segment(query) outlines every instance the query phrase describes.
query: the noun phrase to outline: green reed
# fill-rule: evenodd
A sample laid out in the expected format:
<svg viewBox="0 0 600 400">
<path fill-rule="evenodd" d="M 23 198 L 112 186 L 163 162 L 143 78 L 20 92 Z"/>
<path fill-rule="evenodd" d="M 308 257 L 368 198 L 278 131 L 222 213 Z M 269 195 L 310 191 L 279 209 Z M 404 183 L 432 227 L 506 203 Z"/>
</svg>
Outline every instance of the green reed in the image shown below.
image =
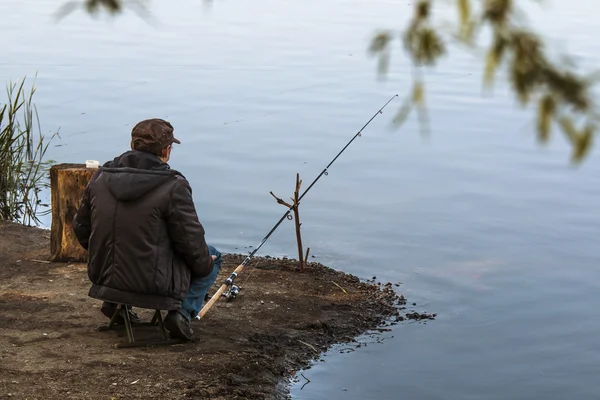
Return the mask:
<svg viewBox="0 0 600 400">
<path fill-rule="evenodd" d="M 43 161 L 50 141 L 59 133 L 55 132 L 48 140 L 42 133 L 37 110 L 32 101 L 36 90 L 33 86 L 28 92 L 25 88 L 25 78 L 19 84 L 11 82 L 7 85 L 6 93 L 7 97 L 4 105 L 0 100 L 0 220 L 7 220 L 28 225 L 41 223 L 38 216 L 44 215 L 50 212 L 49 205 L 42 203 L 40 196 L 44 189 L 49 188 L 48 169 L 52 161 Z"/>
</svg>

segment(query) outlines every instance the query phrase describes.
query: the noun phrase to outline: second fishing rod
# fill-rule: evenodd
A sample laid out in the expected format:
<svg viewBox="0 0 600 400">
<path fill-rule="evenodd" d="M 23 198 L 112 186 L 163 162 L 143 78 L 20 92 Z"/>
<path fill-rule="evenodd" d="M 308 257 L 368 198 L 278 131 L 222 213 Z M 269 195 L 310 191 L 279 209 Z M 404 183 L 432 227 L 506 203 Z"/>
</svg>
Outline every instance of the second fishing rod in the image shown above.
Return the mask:
<svg viewBox="0 0 600 400">
<path fill-rule="evenodd" d="M 233 284 L 238 275 L 279 226 L 290 214 L 293 210 L 293 207 L 290 207 L 256 247 L 232 273 L 205 305 L 201 310 L 196 319 L 201 319 L 220 297 L 225 297 L 229 300 L 235 298 L 239 291 L 239 287 Z M 304 197 L 322 176 L 328 174 L 328 170 L 331 166 L 354 140 L 361 135 L 362 132 L 378 115 L 383 113 L 383 109 L 398 95 L 396 94 L 387 101 L 364 125 L 329 163 L 298 198 L 298 202 Z"/>
</svg>

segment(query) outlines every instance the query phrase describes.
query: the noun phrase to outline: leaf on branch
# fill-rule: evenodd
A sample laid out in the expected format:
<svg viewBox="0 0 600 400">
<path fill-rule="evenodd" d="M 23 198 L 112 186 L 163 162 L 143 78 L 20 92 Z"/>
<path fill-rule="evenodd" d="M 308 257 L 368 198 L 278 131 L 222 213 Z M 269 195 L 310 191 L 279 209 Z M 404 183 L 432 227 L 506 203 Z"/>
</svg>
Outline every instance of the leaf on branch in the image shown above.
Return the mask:
<svg viewBox="0 0 600 400">
<path fill-rule="evenodd" d="M 85 0 L 85 7 L 89 14 L 94 14 L 101 8 L 105 8 L 108 12 L 112 14 L 116 14 L 122 11 L 122 2 L 119 0 Z"/>
<path fill-rule="evenodd" d="M 470 19 L 470 1 L 468 0 L 456 0 L 458 1 L 458 5 L 460 22 L 462 29 L 460 30 L 464 31 L 465 26 L 469 23 Z"/>
<path fill-rule="evenodd" d="M 507 44 L 506 40 L 498 36 L 497 36 L 492 47 L 489 50 L 487 54 L 486 59 L 484 77 L 484 85 L 489 88 L 492 85 L 496 69 L 497 69 L 501 61 L 505 51 Z"/>
<path fill-rule="evenodd" d="M 430 0 L 419 0 L 419 1 L 416 7 L 415 14 L 415 19 L 419 22 L 426 19 L 430 16 L 430 11 L 431 7 Z"/>
<path fill-rule="evenodd" d="M 383 31 L 376 34 L 371 41 L 369 52 L 371 55 L 378 56 L 378 73 L 380 77 L 386 74 L 388 70 L 389 66 L 390 57 L 389 44 L 393 38 L 390 32 L 386 31 Z"/>
<path fill-rule="evenodd" d="M 434 30 L 428 27 L 421 27 L 407 31 L 404 38 L 405 42 L 405 48 L 412 57 L 414 62 L 424 65 L 431 65 L 435 64 L 436 60 L 445 53 L 445 46 L 439 34 Z"/>
<path fill-rule="evenodd" d="M 486 87 L 490 87 L 493 81 L 494 74 L 497 67 L 497 60 L 494 54 L 493 49 L 490 49 L 486 57 L 484 76 L 484 84 Z"/>
<path fill-rule="evenodd" d="M 593 140 L 594 130 L 592 126 L 588 125 L 580 135 L 578 135 L 573 147 L 572 157 L 571 161 L 576 164 L 581 163 L 591 149 Z"/>
<path fill-rule="evenodd" d="M 478 21 L 474 19 L 468 21 L 463 25 L 462 25 L 460 30 L 458 39 L 462 41 L 468 45 L 473 45 L 473 39 L 475 35 L 476 28 L 478 27 Z"/>
<path fill-rule="evenodd" d="M 563 132 L 572 144 L 575 145 L 577 140 L 578 134 L 578 133 L 571 119 L 567 117 L 562 117 L 559 119 L 559 123 L 563 131 Z"/>
<path fill-rule="evenodd" d="M 417 105 L 417 112 L 419 120 L 420 125 L 421 135 L 424 136 L 429 135 L 430 131 L 429 126 L 429 119 L 425 103 L 425 94 L 424 83 L 421 81 L 415 81 L 413 89 L 412 98 L 413 104 Z"/>
<path fill-rule="evenodd" d="M 392 120 L 393 125 L 395 125 L 395 127 L 399 127 L 405 122 L 409 115 L 411 110 L 412 110 L 412 101 L 411 96 L 407 96 L 402 106 L 398 111 Z"/>
<path fill-rule="evenodd" d="M 493 24 L 500 25 L 504 23 L 507 20 L 511 10 L 512 10 L 512 0 L 486 0 L 485 3 L 484 18 L 491 21 Z"/>
<path fill-rule="evenodd" d="M 556 103 L 554 98 L 551 94 L 546 94 L 540 101 L 538 109 L 538 138 L 539 142 L 543 143 L 547 143 L 549 139 L 550 135 L 551 122 L 555 112 L 556 108 Z"/>
<path fill-rule="evenodd" d="M 381 77 L 382 76 L 386 75 L 388 71 L 390 60 L 390 53 L 387 51 L 385 51 L 380 54 L 378 61 L 378 73 Z"/>
<path fill-rule="evenodd" d="M 545 84 L 550 86 L 549 91 L 556 94 L 556 85 L 552 84 L 552 81 L 556 81 L 561 79 L 561 74 L 557 73 L 545 56 L 543 50 L 543 44 L 540 38 L 533 33 L 523 30 L 519 30 L 511 33 L 510 42 L 511 48 L 514 52 L 511 63 L 511 81 L 514 91 L 522 105 L 526 105 L 536 89 Z"/>
<path fill-rule="evenodd" d="M 417 105 L 420 109 L 424 107 L 424 85 L 422 81 L 416 81 L 413 88 L 412 99 L 413 103 Z"/>
<path fill-rule="evenodd" d="M 581 78 L 571 71 L 563 71 L 556 67 L 551 66 L 544 70 L 544 75 L 545 81 L 551 90 L 555 92 L 565 101 L 574 107 L 577 111 L 586 111 L 592 103 L 588 92 L 591 82 Z"/>
<path fill-rule="evenodd" d="M 378 33 L 372 38 L 370 46 L 369 51 L 372 55 L 376 55 L 386 50 L 390 41 L 392 40 L 392 36 L 389 31 L 384 31 Z"/>
</svg>

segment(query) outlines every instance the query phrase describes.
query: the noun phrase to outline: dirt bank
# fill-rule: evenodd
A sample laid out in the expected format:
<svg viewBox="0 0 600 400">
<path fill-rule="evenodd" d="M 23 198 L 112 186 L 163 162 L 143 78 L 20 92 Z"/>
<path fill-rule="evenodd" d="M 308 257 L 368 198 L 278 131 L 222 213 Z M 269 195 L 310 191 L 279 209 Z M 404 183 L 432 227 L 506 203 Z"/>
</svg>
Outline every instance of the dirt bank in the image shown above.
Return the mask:
<svg viewBox="0 0 600 400">
<path fill-rule="evenodd" d="M 312 262 L 303 274 L 294 271 L 296 264 L 291 260 L 255 257 L 247 271 L 253 270 L 248 284 L 233 302 L 219 301 L 202 321 L 192 322 L 197 341 L 190 344 L 151 348 L 115 349 L 112 345 L 126 339 L 115 332 L 96 330 L 107 321 L 99 312 L 99 302 L 86 296 L 89 286 L 85 265 L 42 262 L 50 256 L 48 231 L 0 222 L 0 399 L 260 399 L 283 398 L 287 396 L 287 383 L 296 370 L 305 367 L 333 344 L 352 341 L 365 331 L 402 320 L 408 316 L 419 320 L 423 315 L 404 308 L 405 300 L 394 292 L 394 284 L 372 284 L 361 282 L 355 277 Z M 224 267 L 218 283 L 244 258 L 238 255 L 225 255 Z M 248 275 L 244 273 L 237 280 L 242 284 Z M 143 309 L 140 314 L 149 316 Z"/>
</svg>

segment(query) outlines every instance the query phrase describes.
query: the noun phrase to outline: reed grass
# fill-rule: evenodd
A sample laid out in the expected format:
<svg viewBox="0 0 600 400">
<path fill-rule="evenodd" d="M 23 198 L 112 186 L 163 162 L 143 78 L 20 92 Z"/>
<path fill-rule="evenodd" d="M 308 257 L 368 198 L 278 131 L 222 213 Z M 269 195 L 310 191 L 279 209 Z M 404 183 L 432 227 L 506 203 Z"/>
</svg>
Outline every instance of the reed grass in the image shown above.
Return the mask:
<svg viewBox="0 0 600 400">
<path fill-rule="evenodd" d="M 44 158 L 49 145 L 58 132 L 47 138 L 41 131 L 37 109 L 33 103 L 33 98 L 36 90 L 33 85 L 28 92 L 25 87 L 26 77 L 19 83 L 10 82 L 6 89 L 6 101 L 3 105 L 0 100 L 0 220 L 6 220 L 20 223 L 24 225 L 41 224 L 39 217 L 47 214 L 51 211 L 49 205 L 42 202 L 41 195 L 45 189 L 49 188 L 48 170 L 52 160 L 45 161 Z"/>
</svg>

